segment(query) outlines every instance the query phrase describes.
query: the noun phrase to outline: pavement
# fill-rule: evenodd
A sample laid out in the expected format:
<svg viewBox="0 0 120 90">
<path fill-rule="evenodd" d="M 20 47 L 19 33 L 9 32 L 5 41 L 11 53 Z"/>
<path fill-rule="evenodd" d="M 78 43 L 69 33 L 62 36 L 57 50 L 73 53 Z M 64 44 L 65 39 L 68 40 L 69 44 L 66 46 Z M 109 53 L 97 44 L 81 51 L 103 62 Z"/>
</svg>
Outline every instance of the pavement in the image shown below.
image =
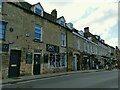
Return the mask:
<svg viewBox="0 0 120 90">
<path fill-rule="evenodd" d="M 3 84 L 3 85 L 6 84 L 14 84 L 14 83 L 26 81 L 38 79 L 46 78 L 59 76 L 73 74 L 84 73 L 97 72 L 102 71 L 105 69 L 100 69 L 98 70 L 88 70 L 76 71 L 64 72 L 60 73 L 46 74 L 35 75 L 29 76 L 25 76 L 13 78 L 4 79 L 3 78 L 2 83 L 0 81 L 0 84 Z"/>
</svg>

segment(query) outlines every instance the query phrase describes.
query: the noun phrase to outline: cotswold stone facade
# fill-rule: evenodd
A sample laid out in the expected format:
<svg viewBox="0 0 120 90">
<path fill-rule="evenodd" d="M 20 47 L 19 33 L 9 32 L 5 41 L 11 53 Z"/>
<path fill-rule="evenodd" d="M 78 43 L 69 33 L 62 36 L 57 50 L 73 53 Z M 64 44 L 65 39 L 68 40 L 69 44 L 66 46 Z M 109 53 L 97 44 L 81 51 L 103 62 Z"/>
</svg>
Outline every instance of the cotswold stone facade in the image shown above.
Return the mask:
<svg viewBox="0 0 120 90">
<path fill-rule="evenodd" d="M 76 30 L 73 26 L 72 23 L 66 23 L 65 18 L 62 16 L 58 18 L 57 17 L 57 11 L 54 9 L 50 14 L 46 13 L 40 3 L 38 3 L 34 5 L 30 5 L 29 3 L 25 2 L 6 2 L 2 3 L 2 4 L 2 19 L 0 22 L 1 27 L 2 25 L 0 36 L 0 43 L 2 46 L 0 54 L 2 55 L 2 78 L 8 78 L 21 76 L 28 75 L 35 75 L 47 73 L 53 73 L 71 71 L 89 69 L 100 69 L 96 67 L 99 67 L 104 68 L 105 64 L 105 61 L 100 58 L 104 58 L 108 63 L 110 61 L 109 59 L 111 58 L 111 62 L 115 59 L 114 55 L 115 51 L 115 49 L 101 41 L 94 36 L 94 40 L 92 36 L 88 36 L 84 33 L 86 33 L 86 28 L 84 32 Z M 100 51 L 105 53 L 104 54 L 100 53 Z M 107 52 L 104 51 L 110 50 Z M 102 45 L 104 46 L 99 46 Z"/>
</svg>

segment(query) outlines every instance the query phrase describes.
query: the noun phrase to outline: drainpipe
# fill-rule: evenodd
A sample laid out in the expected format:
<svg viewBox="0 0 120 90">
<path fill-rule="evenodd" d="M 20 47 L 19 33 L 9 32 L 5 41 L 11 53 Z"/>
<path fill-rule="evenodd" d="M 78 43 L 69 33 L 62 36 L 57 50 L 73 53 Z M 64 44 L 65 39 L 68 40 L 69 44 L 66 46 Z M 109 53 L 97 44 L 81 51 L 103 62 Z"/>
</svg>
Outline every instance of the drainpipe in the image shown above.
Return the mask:
<svg viewBox="0 0 120 90">
<path fill-rule="evenodd" d="M 68 68 L 68 60 L 69 62 L 68 58 L 69 54 L 68 56 L 68 38 L 67 29 L 66 32 L 66 48 L 67 60 L 67 71 L 69 71 Z"/>
</svg>

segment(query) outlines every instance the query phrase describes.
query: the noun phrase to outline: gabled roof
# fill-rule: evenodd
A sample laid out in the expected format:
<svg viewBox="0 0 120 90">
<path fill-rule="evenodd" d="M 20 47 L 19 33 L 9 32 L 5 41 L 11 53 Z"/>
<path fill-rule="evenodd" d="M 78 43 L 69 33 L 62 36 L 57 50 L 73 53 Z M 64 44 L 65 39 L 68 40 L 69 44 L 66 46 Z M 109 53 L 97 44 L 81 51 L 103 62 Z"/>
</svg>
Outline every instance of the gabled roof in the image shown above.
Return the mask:
<svg viewBox="0 0 120 90">
<path fill-rule="evenodd" d="M 43 17 L 54 22 L 56 22 L 56 18 L 50 14 L 44 11 L 43 13 Z"/>
<path fill-rule="evenodd" d="M 32 5 L 26 2 L 11 2 L 14 3 L 24 8 L 25 9 L 30 10 L 32 6 Z"/>
<path fill-rule="evenodd" d="M 14 2 L 5 2 L 8 3 L 15 5 L 15 6 L 27 11 L 28 12 L 37 16 L 38 16 L 51 22 L 54 24 L 59 25 L 57 26 L 62 26 L 56 22 L 56 18 L 54 22 L 54 20 L 53 16 L 50 14 L 44 11 L 43 12 L 44 16 L 43 14 L 43 17 L 41 17 L 41 16 L 34 13 L 31 9 L 27 9 L 24 7 L 22 7 L 26 4 L 22 5 L 17 4 Z M 66 29 L 71 32 L 71 30 L 69 28 L 65 27 L 62 28 Z M 32 5 L 28 3 L 26 3 L 32 7 L 35 5 L 37 4 Z M 52 16 L 52 21 L 51 19 Z M 18 3 L 18 2 L 17 1 L 17 3 Z M 61 17 L 60 16 L 60 18 L 61 18 Z M 64 18 L 64 17 L 63 16 L 63 18 Z"/>
<path fill-rule="evenodd" d="M 63 21 L 66 21 L 64 17 L 65 16 L 62 16 L 56 19 L 58 20 L 62 18 L 65 20 Z"/>
<path fill-rule="evenodd" d="M 43 10 L 44 12 L 44 9 L 39 1 L 38 3 L 31 5 L 34 6 L 39 4 L 40 6 Z"/>
</svg>

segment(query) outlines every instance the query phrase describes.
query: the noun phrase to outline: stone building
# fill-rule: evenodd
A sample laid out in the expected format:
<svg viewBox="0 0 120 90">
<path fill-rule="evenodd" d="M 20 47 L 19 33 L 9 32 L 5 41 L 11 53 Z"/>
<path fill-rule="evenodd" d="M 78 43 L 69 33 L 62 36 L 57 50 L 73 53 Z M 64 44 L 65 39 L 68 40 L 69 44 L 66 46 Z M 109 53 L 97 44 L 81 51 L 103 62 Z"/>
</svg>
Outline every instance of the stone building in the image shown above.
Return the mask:
<svg viewBox="0 0 120 90">
<path fill-rule="evenodd" d="M 34 75 L 44 73 L 50 73 L 61 72 L 66 71 L 67 64 L 66 61 L 67 57 L 66 52 L 66 29 L 69 33 L 69 29 L 64 26 L 66 22 L 62 21 L 61 21 L 63 17 L 57 19 L 57 11 L 55 10 L 52 11 L 51 14 L 46 13 L 40 3 L 38 3 L 34 5 L 30 5 L 29 3 L 25 2 L 4 2 L 2 8 L 2 20 L 0 24 L 1 24 L 3 32 L 4 32 L 0 38 L 2 42 L 2 69 L 3 78 L 20 76 L 23 75 Z M 60 22 L 55 22 L 58 20 Z"/>
<path fill-rule="evenodd" d="M 114 48 L 104 43 L 104 41 L 99 39 L 101 37 L 93 35 L 89 31 L 89 27 L 84 28 L 84 32 L 82 31 L 77 30 L 74 28 L 72 23 L 66 23 L 64 16 L 58 17 L 57 16 L 57 11 L 56 9 L 52 10 L 50 14 L 44 11 L 44 9 L 40 3 L 39 3 L 32 5 L 26 2 L 5 2 L 3 3 L 2 4 L 2 20 L 0 20 L 0 43 L 1 45 L 0 54 L 2 57 L 2 78 L 8 78 L 21 76 L 28 75 L 37 75 L 47 73 L 53 73 L 71 71 L 81 70 L 88 69 L 96 69 L 96 64 L 97 66 L 99 61 L 100 62 L 104 65 L 103 59 L 101 58 L 109 58 L 105 55 L 112 55 L 112 59 L 114 58 L 114 54 L 110 54 L 114 52 Z M 108 49 L 112 50 L 108 52 L 107 53 Z"/>
<path fill-rule="evenodd" d="M 105 43 L 106 42 L 102 39 L 101 38 L 101 37 L 97 35 L 93 35 L 93 34 L 89 32 L 89 27 L 85 27 L 87 28 L 84 28 L 84 37 L 91 40 L 91 41 L 95 43 L 93 47 L 93 48 L 92 47 L 88 49 L 91 49 L 90 52 L 92 49 L 94 49 L 91 54 L 93 54 L 89 56 L 91 56 L 91 60 L 89 61 L 93 62 L 90 64 L 94 64 L 98 66 L 98 68 L 104 68 L 106 64 L 106 62 L 113 62 L 111 61 L 115 60 L 115 48 Z M 89 53 L 89 50 L 87 50 L 88 51 Z M 97 68 L 96 66 L 95 68 Z"/>
<path fill-rule="evenodd" d="M 115 53 L 116 57 L 116 61 L 115 64 L 118 69 L 120 69 L 120 48 L 116 46 L 116 52 L 115 50 L 116 55 Z"/>
</svg>

